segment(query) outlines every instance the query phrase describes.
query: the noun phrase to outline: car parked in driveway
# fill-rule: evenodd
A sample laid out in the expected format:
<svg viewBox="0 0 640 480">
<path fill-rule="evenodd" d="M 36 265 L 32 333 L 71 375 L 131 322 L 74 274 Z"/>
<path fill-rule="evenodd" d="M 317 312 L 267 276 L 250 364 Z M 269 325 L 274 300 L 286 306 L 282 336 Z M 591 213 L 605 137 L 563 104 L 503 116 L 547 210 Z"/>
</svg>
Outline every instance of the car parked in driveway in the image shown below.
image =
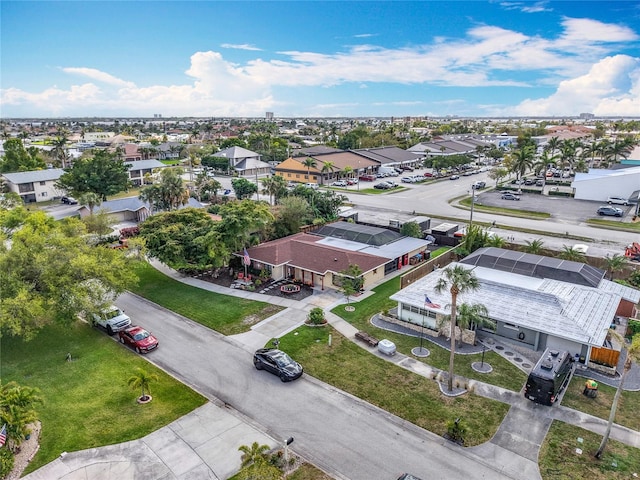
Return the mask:
<svg viewBox="0 0 640 480">
<path fill-rule="evenodd" d="M 596 213 L 601 216 L 611 216 L 622 217 L 624 213 L 623 210 L 617 207 L 607 206 L 603 206 L 599 207 Z"/>
<path fill-rule="evenodd" d="M 300 377 L 303 373 L 303 367 L 284 352 L 278 349 L 272 348 L 263 348 L 258 350 L 254 354 L 253 361 L 254 365 L 257 370 L 265 370 L 277 376 L 284 382 L 292 381 Z"/>
<path fill-rule="evenodd" d="M 607 203 L 610 205 L 614 204 L 627 206 L 631 203 L 626 198 L 618 197 L 613 196 L 615 197 L 608 197 Z"/>
<path fill-rule="evenodd" d="M 512 200 L 519 201 L 520 199 L 521 198 L 517 195 L 512 193 L 505 193 L 501 195 L 501 199 L 506 200 Z"/>
<path fill-rule="evenodd" d="M 138 353 L 147 353 L 158 347 L 159 342 L 155 337 L 140 326 L 132 326 L 122 331 L 118 332 L 120 342 L 134 349 Z"/>
</svg>

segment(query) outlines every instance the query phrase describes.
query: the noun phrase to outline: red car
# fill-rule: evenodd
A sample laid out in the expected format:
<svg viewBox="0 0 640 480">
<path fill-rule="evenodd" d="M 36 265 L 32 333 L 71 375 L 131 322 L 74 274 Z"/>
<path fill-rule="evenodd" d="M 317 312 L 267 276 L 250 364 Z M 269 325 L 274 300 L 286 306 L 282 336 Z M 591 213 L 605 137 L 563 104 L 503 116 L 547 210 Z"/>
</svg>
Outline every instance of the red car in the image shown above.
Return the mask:
<svg viewBox="0 0 640 480">
<path fill-rule="evenodd" d="M 147 353 L 158 347 L 158 340 L 151 334 L 144 329 L 138 326 L 132 326 L 122 331 L 118 332 L 120 342 L 133 348 L 134 348 L 137 353 Z"/>
</svg>

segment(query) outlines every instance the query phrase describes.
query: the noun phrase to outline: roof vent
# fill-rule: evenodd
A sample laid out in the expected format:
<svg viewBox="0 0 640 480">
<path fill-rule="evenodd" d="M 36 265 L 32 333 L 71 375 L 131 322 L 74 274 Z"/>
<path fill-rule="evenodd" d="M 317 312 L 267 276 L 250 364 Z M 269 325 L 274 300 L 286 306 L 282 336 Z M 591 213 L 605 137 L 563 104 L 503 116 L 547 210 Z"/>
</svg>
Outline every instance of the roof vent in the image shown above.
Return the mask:
<svg viewBox="0 0 640 480">
<path fill-rule="evenodd" d="M 334 261 L 336 262 L 339 260 L 336 258 L 334 258 Z"/>
<path fill-rule="evenodd" d="M 541 363 L 540 367 L 544 370 L 551 370 L 553 369 L 553 365 L 551 362 L 545 361 Z"/>
<path fill-rule="evenodd" d="M 558 357 L 559 353 L 559 351 L 555 350 L 550 350 L 550 352 L 549 352 L 551 356 L 555 358 L 556 357 Z"/>
</svg>

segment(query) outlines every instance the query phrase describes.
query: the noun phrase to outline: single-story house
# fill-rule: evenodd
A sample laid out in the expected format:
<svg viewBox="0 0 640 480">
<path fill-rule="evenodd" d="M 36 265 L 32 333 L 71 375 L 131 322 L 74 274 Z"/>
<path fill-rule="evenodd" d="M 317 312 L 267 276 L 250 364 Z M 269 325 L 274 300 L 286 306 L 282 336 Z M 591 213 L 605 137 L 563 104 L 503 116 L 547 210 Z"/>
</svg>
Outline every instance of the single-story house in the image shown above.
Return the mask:
<svg viewBox="0 0 640 480">
<path fill-rule="evenodd" d="M 606 280 L 603 271 L 582 263 L 490 247 L 478 250 L 455 265 L 472 269 L 480 284 L 477 290 L 460 294 L 457 303 L 482 304 L 487 308 L 490 325 L 482 328 L 483 333 L 512 341 L 534 350 L 553 348 L 568 351 L 583 358 L 588 362 L 593 348 L 603 348 L 610 326 L 615 323 L 616 316 L 629 310 L 630 304 L 635 314 L 635 306 L 640 300 L 640 291 Z M 438 294 L 435 287 L 443 272 L 442 268 L 436 270 L 391 296 L 398 304 L 398 317 L 409 323 L 422 326 L 432 332 L 438 332 L 450 313 L 451 298 L 448 289 Z"/>
<path fill-rule="evenodd" d="M 275 167 L 275 174 L 284 178 L 289 181 L 307 183 L 328 184 L 332 181 L 339 178 L 354 177 L 367 173 L 375 173 L 379 167 L 381 163 L 350 151 L 339 151 L 329 153 L 310 155 L 300 157 L 290 158 L 282 162 Z M 307 167 L 303 163 L 307 158 L 311 158 L 315 162 L 315 166 Z M 348 167 L 352 170 L 348 175 L 344 170 Z"/>
<path fill-rule="evenodd" d="M 403 267 L 428 258 L 426 251 L 429 241 L 410 237 L 403 237 L 399 233 L 386 229 L 355 224 L 348 222 L 336 222 L 324 226 L 312 233 L 302 233 L 265 243 L 248 249 L 252 267 L 258 270 L 266 269 L 274 279 L 292 278 L 315 287 L 326 288 L 339 288 L 339 272 L 345 270 L 352 264 L 358 265 L 363 272 L 364 289 L 381 280 L 386 275 Z M 242 252 L 236 255 L 242 256 Z"/>
<path fill-rule="evenodd" d="M 109 214 L 116 223 L 129 222 L 141 222 L 148 218 L 153 213 L 158 213 L 152 211 L 149 203 L 143 201 L 137 197 L 127 197 L 103 202 L 94 208 L 94 213 L 101 210 Z M 189 198 L 188 203 L 180 208 L 186 208 L 190 207 L 197 208 L 204 208 L 195 198 Z M 81 205 L 77 210 L 81 218 L 91 215 L 90 209 L 85 205 Z"/>
<path fill-rule="evenodd" d="M 28 203 L 48 201 L 63 195 L 64 191 L 58 189 L 55 185 L 59 178 L 65 171 L 60 168 L 54 168 L 52 169 L 47 169 L 23 172 L 7 173 L 2 174 L 10 191 L 19 194 L 24 203 Z"/>
</svg>

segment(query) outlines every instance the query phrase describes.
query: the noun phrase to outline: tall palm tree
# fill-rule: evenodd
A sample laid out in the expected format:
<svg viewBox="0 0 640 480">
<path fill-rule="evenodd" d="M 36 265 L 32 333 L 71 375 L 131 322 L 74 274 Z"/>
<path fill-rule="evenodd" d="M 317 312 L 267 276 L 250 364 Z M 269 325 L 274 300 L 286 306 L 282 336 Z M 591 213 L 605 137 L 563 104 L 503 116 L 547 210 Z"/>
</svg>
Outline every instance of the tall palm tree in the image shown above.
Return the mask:
<svg viewBox="0 0 640 480">
<path fill-rule="evenodd" d="M 596 458 L 600 458 L 604 452 L 609 438 L 613 422 L 614 422 L 619 399 L 623 389 L 623 385 L 627 375 L 631 368 L 633 361 L 637 362 L 640 361 L 640 335 L 637 334 L 632 337 L 631 345 L 627 349 L 627 355 L 625 360 L 621 377 L 613 399 L 607 426 L 600 445 L 595 455 Z M 612 331 L 613 334 L 617 336 L 617 332 Z"/>
<path fill-rule="evenodd" d="M 154 373 L 149 373 L 142 368 L 138 367 L 135 372 L 128 380 L 128 385 L 135 389 L 141 388 L 141 400 L 147 400 L 148 398 L 147 393 L 150 394 L 150 384 L 155 381 L 157 382 L 159 380 L 159 376 Z"/>
<path fill-rule="evenodd" d="M 512 170 L 516 175 L 518 179 L 522 178 L 525 175 L 526 171 L 532 168 L 535 155 L 535 151 L 533 145 L 527 145 L 522 148 L 515 151 L 512 156 L 513 163 L 512 166 Z"/>
<path fill-rule="evenodd" d="M 322 174 L 329 172 L 331 174 L 335 169 L 335 163 L 330 161 L 327 161 L 323 163 L 323 165 L 321 171 Z M 324 175 L 321 175 L 321 183 L 324 183 Z"/>
<path fill-rule="evenodd" d="M 346 166 L 342 171 L 342 172 L 346 178 L 350 178 L 352 173 L 354 172 L 354 168 L 350 166 Z"/>
<path fill-rule="evenodd" d="M 555 136 L 550 138 L 545 148 L 551 151 L 551 155 L 554 156 L 556 151 L 559 151 L 560 146 L 562 142 L 561 141 L 557 136 Z"/>
<path fill-rule="evenodd" d="M 309 180 L 310 174 L 310 168 L 315 168 L 316 166 L 316 160 L 310 157 L 306 157 L 302 162 L 302 165 L 306 167 L 307 167 L 307 180 Z"/>
<path fill-rule="evenodd" d="M 450 353 L 448 383 L 448 390 L 452 391 L 453 387 L 455 348 L 455 330 L 457 319 L 457 300 L 459 295 L 469 291 L 473 291 L 479 289 L 480 283 L 472 269 L 468 269 L 460 265 L 450 266 L 443 270 L 441 276 L 438 280 L 435 286 L 435 291 L 439 293 L 447 290 L 451 293 L 450 334 Z"/>
<path fill-rule="evenodd" d="M 608 253 L 604 258 L 604 263 L 606 270 L 609 275 L 609 279 L 612 280 L 614 273 L 623 270 L 627 260 L 625 256 L 617 254 L 610 256 Z"/>
<path fill-rule="evenodd" d="M 67 166 L 68 154 L 66 148 L 68 141 L 68 137 L 65 135 L 61 135 L 50 141 L 50 143 L 53 147 L 51 151 L 51 154 L 56 161 L 60 164 L 61 168 L 66 168 Z"/>
</svg>

